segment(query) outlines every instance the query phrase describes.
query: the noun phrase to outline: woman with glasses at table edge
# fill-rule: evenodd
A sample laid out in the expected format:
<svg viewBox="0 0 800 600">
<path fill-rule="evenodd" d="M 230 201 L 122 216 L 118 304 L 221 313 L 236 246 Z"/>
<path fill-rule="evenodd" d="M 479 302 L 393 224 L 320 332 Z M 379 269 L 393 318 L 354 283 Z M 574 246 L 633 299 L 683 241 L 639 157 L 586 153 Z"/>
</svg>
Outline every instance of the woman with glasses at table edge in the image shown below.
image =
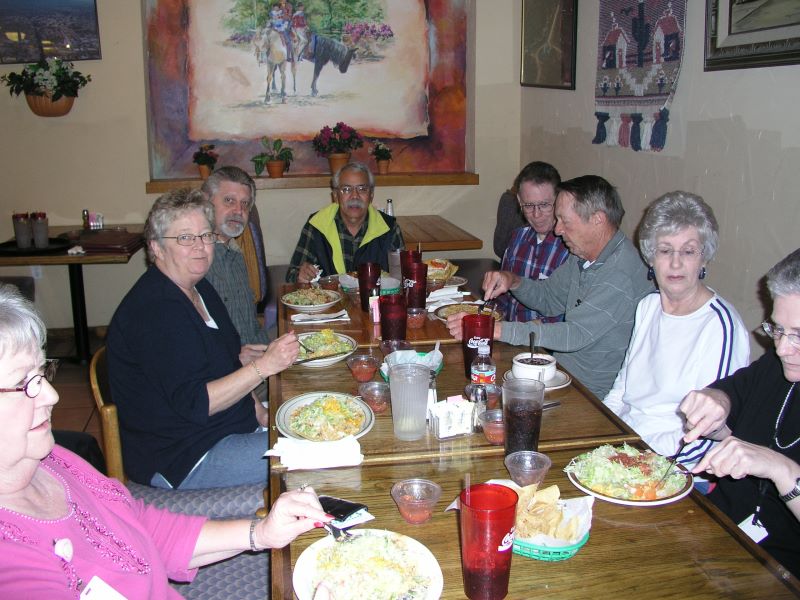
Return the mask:
<svg viewBox="0 0 800 600">
<path fill-rule="evenodd" d="M 624 361 L 611 389 L 603 402 L 638 433 L 658 453 L 667 456 L 678 454 L 678 461 L 691 469 L 715 442 L 705 439 L 681 447 L 685 423 L 676 410 L 686 393 L 724 377 L 749 363 L 749 334 L 741 318 L 733 306 L 704 284 L 708 263 L 714 258 L 718 245 L 718 226 L 712 210 L 698 195 L 675 191 L 664 195 L 652 202 L 646 210 L 639 228 L 640 251 L 649 268 L 647 277 L 656 281 L 657 291 L 644 297 L 637 306 L 634 328 Z M 696 488 L 707 493 L 709 482 L 698 479 Z"/>
<path fill-rule="evenodd" d="M 11 285 L 0 285 L 0 532 L 0 596 L 4 598 L 110 598 L 149 599 L 181 598 L 180 594 L 168 585 L 167 577 L 179 581 L 192 581 L 199 567 L 243 552 L 283 547 L 299 535 L 329 520 L 310 487 L 280 495 L 266 519 L 213 521 L 203 517 L 171 513 L 132 498 L 125 485 L 98 472 L 82 458 L 55 444 L 49 419 L 59 396 L 47 379 L 48 369 L 43 352 L 46 339 L 46 327 L 32 305 Z"/>
<path fill-rule="evenodd" d="M 214 249 L 213 208 L 201 191 L 177 190 L 158 197 L 147 218 L 144 235 L 150 265 L 121 302 L 108 329 L 107 360 L 112 399 L 118 409 L 126 474 L 133 480 L 149 486 L 183 489 L 198 489 L 267 482 L 267 463 L 262 457 L 268 446 L 268 412 L 251 392 L 267 378 L 290 366 L 300 352 L 297 337 L 291 332 L 275 340 L 261 357 L 242 363 L 240 338 L 217 292 L 204 278 L 212 261 Z"/>
<path fill-rule="evenodd" d="M 796 388 L 800 377 L 800 248 L 776 264 L 767 274 L 767 286 L 773 300 L 772 319 L 761 326 L 774 341 L 774 351 L 769 351 L 750 365 L 702 390 L 690 392 L 681 402 L 680 410 L 686 417 L 687 432 L 683 439 L 689 442 L 704 437 L 720 441 L 692 471 L 696 473 L 708 472 L 718 478 L 718 484 L 708 497 L 748 535 L 797 577 L 800 573 L 800 391 Z"/>
</svg>

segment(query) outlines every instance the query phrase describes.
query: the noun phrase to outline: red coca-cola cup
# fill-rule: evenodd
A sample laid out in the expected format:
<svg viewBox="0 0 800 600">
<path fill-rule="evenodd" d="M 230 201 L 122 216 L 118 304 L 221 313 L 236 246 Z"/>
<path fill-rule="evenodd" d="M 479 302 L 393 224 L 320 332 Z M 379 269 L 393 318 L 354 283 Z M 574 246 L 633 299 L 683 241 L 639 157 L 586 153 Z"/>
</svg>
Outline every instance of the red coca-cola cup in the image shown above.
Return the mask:
<svg viewBox="0 0 800 600">
<path fill-rule="evenodd" d="M 407 268 L 406 275 L 403 280 L 403 286 L 406 294 L 407 304 L 408 308 L 424 308 L 426 305 L 426 286 L 428 265 L 424 263 L 410 263 Z"/>
<path fill-rule="evenodd" d="M 408 269 L 408 265 L 422 262 L 422 251 L 406 250 L 402 250 L 400 253 L 400 260 L 401 272 L 403 280 L 407 279 Z"/>
<path fill-rule="evenodd" d="M 358 266 L 359 293 L 362 311 L 369 312 L 369 297 L 373 294 L 373 290 L 378 290 L 378 295 L 380 292 L 380 287 L 381 265 L 378 263 L 372 263 L 368 262 Z"/>
<path fill-rule="evenodd" d="M 477 484 L 463 490 L 460 495 L 460 516 L 462 572 L 465 594 L 471 600 L 500 600 L 507 595 L 510 572 L 516 507 L 518 499 L 517 493 L 508 487 L 495 484 Z"/>
<path fill-rule="evenodd" d="M 472 363 L 477 354 L 478 347 L 482 345 L 488 345 L 491 349 L 493 345 L 494 323 L 494 318 L 490 315 L 467 314 L 462 318 L 462 346 L 464 358 L 465 377 L 470 380 L 470 372 Z"/>
<path fill-rule="evenodd" d="M 407 311 L 405 299 L 402 294 L 382 295 L 379 300 L 381 338 L 384 340 L 406 340 Z"/>
</svg>

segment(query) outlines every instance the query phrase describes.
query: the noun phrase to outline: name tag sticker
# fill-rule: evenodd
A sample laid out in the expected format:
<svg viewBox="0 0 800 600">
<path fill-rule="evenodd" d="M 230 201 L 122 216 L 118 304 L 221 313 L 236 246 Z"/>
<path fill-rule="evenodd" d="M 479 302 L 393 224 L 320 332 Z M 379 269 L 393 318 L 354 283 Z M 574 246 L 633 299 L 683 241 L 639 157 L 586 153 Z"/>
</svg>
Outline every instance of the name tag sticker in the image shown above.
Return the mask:
<svg viewBox="0 0 800 600">
<path fill-rule="evenodd" d="M 80 595 L 80 599 L 105 600 L 127 600 L 126 597 L 119 593 L 103 580 L 95 574 L 91 579 L 83 590 Z"/>
<path fill-rule="evenodd" d="M 745 518 L 742 522 L 738 524 L 739 528 L 756 543 L 759 543 L 768 536 L 768 532 L 764 526 L 759 522 L 753 525 L 753 513 Z"/>
</svg>

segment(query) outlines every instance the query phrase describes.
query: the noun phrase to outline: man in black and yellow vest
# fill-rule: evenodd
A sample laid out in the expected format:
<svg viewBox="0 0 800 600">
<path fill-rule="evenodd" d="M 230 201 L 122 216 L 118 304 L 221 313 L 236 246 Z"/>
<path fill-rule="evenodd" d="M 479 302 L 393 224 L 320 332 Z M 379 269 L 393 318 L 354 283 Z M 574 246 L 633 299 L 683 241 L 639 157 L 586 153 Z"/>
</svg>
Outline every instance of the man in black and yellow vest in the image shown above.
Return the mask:
<svg viewBox="0 0 800 600">
<path fill-rule="evenodd" d="M 287 282 L 307 283 L 318 274 L 324 276 L 355 271 L 359 264 L 370 262 L 380 263 L 383 270 L 388 271 L 388 252 L 404 248 L 404 244 L 401 231 L 394 218 L 376 210 L 372 205 L 374 190 L 374 177 L 366 164 L 351 161 L 332 176 L 332 197 L 334 203 L 310 216 L 303 228 L 287 274 Z"/>
</svg>

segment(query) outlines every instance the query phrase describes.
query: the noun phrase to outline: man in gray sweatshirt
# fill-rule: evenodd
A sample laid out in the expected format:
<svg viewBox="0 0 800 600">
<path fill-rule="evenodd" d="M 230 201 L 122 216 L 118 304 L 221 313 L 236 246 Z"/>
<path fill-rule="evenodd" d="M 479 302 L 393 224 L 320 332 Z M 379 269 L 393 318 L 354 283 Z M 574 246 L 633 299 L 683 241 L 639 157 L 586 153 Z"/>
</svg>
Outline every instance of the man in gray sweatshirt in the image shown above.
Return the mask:
<svg viewBox="0 0 800 600">
<path fill-rule="evenodd" d="M 533 332 L 538 346 L 552 350 L 556 359 L 601 400 L 611 387 L 623 360 L 632 331 L 636 306 L 641 298 L 655 289 L 647 277 L 647 270 L 632 242 L 618 229 L 625 212 L 616 189 L 601 177 L 588 175 L 562 182 L 558 188 L 555 209 L 556 223 L 555 230 L 570 250 L 570 257 L 545 280 L 528 280 L 509 272 L 495 271 L 485 274 L 483 285 L 487 301 L 509 290 L 523 304 L 543 314 L 565 314 L 564 322 L 542 323 L 537 320 L 526 322 L 496 322 L 494 339 L 512 344 L 528 346 Z M 453 315 L 447 320 L 450 333 L 461 339 L 461 315 Z"/>
</svg>

